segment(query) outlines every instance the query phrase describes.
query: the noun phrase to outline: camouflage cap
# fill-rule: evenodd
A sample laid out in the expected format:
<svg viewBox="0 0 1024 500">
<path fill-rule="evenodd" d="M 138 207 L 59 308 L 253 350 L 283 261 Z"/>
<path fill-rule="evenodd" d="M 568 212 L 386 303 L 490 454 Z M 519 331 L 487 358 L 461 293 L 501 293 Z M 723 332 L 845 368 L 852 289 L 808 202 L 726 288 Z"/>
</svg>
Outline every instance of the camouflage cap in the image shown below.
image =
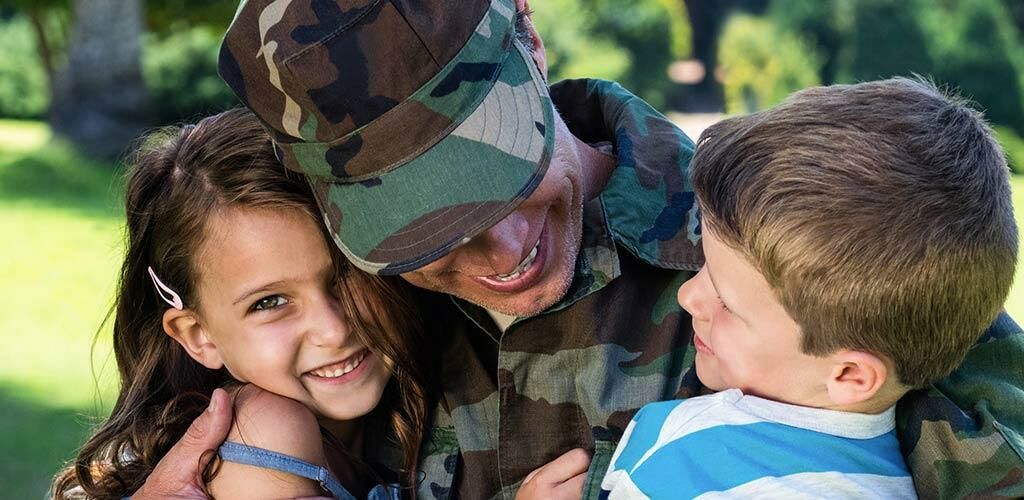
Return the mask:
<svg viewBox="0 0 1024 500">
<path fill-rule="evenodd" d="M 222 44 L 219 63 L 219 74 L 264 123 L 273 138 L 279 159 L 290 169 L 306 174 L 338 246 L 357 267 L 378 274 L 399 274 L 426 265 L 504 218 L 532 193 L 548 168 L 554 142 L 554 113 L 546 85 L 530 55 L 514 35 L 515 6 L 513 0 L 248 0 L 241 4 Z"/>
</svg>

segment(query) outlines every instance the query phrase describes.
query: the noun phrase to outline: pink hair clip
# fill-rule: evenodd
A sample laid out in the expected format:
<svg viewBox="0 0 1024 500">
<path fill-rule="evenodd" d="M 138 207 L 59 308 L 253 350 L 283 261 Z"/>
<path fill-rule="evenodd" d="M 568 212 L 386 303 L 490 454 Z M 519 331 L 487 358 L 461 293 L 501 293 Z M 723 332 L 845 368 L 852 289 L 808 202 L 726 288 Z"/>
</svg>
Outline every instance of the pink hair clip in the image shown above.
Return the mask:
<svg viewBox="0 0 1024 500">
<path fill-rule="evenodd" d="M 176 309 L 180 310 L 184 309 L 183 303 L 180 296 L 162 282 L 157 276 L 151 266 L 147 269 L 157 290 L 157 293 L 163 300 Z"/>
</svg>

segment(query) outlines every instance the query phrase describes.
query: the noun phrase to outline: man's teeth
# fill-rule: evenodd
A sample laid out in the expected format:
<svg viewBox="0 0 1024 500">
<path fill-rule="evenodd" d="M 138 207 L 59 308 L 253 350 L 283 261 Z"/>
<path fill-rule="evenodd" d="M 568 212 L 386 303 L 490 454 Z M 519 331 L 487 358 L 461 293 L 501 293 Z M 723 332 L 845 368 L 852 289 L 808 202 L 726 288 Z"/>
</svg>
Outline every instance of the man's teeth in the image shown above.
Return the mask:
<svg viewBox="0 0 1024 500">
<path fill-rule="evenodd" d="M 528 268 L 532 263 L 537 255 L 540 242 L 539 239 L 537 244 L 518 266 L 511 273 L 496 275 L 494 277 L 497 281 L 506 282 L 514 280 L 518 278 L 526 268 Z"/>
<path fill-rule="evenodd" d="M 365 350 L 354 358 L 343 362 L 316 369 L 311 372 L 314 375 L 325 378 L 336 378 L 346 374 L 358 367 L 366 356 L 367 352 Z"/>
</svg>

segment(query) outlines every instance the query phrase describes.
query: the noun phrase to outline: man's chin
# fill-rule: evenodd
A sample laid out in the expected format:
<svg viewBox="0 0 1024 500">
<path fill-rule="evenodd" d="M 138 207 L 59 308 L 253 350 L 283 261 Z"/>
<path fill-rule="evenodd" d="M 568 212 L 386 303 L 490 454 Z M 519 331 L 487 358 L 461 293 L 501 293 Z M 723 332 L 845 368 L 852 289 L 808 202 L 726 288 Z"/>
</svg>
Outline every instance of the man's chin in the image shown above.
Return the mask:
<svg viewBox="0 0 1024 500">
<path fill-rule="evenodd" d="M 533 288 L 512 296 L 482 293 L 472 297 L 464 296 L 460 298 L 489 310 L 503 314 L 520 318 L 536 316 L 555 304 L 560 300 L 567 290 L 568 284 L 564 286 L 554 286 L 539 290 Z"/>
</svg>

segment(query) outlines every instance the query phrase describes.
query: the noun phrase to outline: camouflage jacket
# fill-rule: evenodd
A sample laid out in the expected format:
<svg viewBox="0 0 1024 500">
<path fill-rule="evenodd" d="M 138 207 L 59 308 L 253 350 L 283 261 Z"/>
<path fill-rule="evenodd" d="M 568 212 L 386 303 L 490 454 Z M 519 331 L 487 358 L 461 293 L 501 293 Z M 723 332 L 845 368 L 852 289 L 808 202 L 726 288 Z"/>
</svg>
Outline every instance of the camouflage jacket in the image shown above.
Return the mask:
<svg viewBox="0 0 1024 500">
<path fill-rule="evenodd" d="M 618 164 L 604 192 L 585 206 L 583 242 L 568 295 L 541 315 L 516 321 L 502 334 L 484 310 L 456 299 L 455 303 L 468 319 L 449 338 L 441 363 L 442 396 L 421 455 L 420 498 L 512 498 L 525 475 L 572 448 L 582 447 L 594 453 L 583 497 L 595 498 L 611 455 L 634 412 L 648 402 L 698 395 L 702 389 L 694 371 L 691 319 L 675 302 L 676 289 L 702 265 L 697 212 L 686 174 L 694 143 L 650 106 L 612 82 L 575 79 L 551 87 L 552 98 L 574 135 L 589 143 L 611 141 Z M 955 374 L 930 389 L 909 394 L 897 406 L 901 446 L 922 498 L 959 498 L 972 495 L 1001 498 L 1024 496 L 1024 334 L 1005 314 L 992 326 Z"/>
</svg>

